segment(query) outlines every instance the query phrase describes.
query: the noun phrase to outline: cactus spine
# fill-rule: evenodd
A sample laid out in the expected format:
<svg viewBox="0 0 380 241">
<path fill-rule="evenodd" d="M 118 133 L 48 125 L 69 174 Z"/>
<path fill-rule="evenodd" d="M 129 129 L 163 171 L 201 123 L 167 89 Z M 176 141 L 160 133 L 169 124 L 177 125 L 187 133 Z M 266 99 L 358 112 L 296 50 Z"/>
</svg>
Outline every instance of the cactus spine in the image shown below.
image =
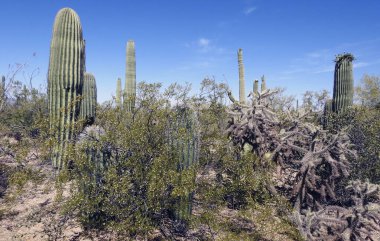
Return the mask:
<svg viewBox="0 0 380 241">
<path fill-rule="evenodd" d="M 126 79 L 125 88 L 124 105 L 126 109 L 128 112 L 132 111 L 135 106 L 136 88 L 136 69 L 135 48 L 135 44 L 133 40 L 130 40 L 127 42 L 126 53 L 127 58 L 126 63 Z"/>
<path fill-rule="evenodd" d="M 68 145 L 74 139 L 75 135 L 74 127 L 79 114 L 80 98 L 82 91 L 84 67 L 84 43 L 82 33 L 82 29 L 79 17 L 74 10 L 68 8 L 64 8 L 57 13 L 54 24 L 50 50 L 50 55 L 48 75 L 48 89 L 49 117 L 50 127 L 53 132 L 56 139 L 53 149 L 52 156 L 52 160 L 53 166 L 59 169 L 63 167 L 67 154 Z"/>
<path fill-rule="evenodd" d="M 83 121 L 84 119 L 84 121 L 86 125 L 90 125 L 94 123 L 96 115 L 97 94 L 96 81 L 94 76 L 90 73 L 84 73 L 83 84 L 82 99 L 80 112 L 80 116 Z"/>
<path fill-rule="evenodd" d="M 246 102 L 245 89 L 245 85 L 244 70 L 243 57 L 243 53 L 242 49 L 239 49 L 238 52 L 238 58 L 239 76 L 239 101 L 240 103 L 244 103 Z"/>
<path fill-rule="evenodd" d="M 337 56 L 335 61 L 334 82 L 332 108 L 335 113 L 341 112 L 345 110 L 353 104 L 353 78 L 352 61 L 354 60 L 354 56 L 351 54 L 342 54 Z"/>
<path fill-rule="evenodd" d="M 121 79 L 119 78 L 117 79 L 116 94 L 116 105 L 117 107 L 121 107 L 122 101 L 121 102 L 122 94 Z"/>
</svg>

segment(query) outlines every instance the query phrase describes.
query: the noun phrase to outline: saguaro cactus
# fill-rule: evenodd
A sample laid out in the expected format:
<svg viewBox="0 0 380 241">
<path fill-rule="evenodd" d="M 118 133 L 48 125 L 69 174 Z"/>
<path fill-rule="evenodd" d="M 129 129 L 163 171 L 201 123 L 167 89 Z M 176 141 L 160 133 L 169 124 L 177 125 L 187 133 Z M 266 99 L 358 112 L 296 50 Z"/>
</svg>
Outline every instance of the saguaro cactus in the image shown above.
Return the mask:
<svg viewBox="0 0 380 241">
<path fill-rule="evenodd" d="M 261 78 L 261 92 L 264 92 L 266 89 L 266 80 L 264 74 Z"/>
<path fill-rule="evenodd" d="M 80 113 L 80 118 L 84 121 L 86 125 L 90 125 L 94 123 L 96 115 L 97 94 L 96 81 L 94 76 L 90 73 L 84 73 L 83 89 L 82 94 L 82 99 Z"/>
<path fill-rule="evenodd" d="M 239 76 L 239 101 L 240 103 L 244 103 L 246 102 L 245 89 L 245 85 L 244 70 L 243 57 L 243 53 L 242 49 L 239 49 L 238 52 L 238 58 Z"/>
<path fill-rule="evenodd" d="M 332 112 L 332 105 L 333 101 L 332 99 L 328 99 L 325 104 L 324 109 L 323 120 L 322 120 L 324 128 L 326 128 L 328 124 L 329 118 L 329 116 Z"/>
<path fill-rule="evenodd" d="M 5 102 L 5 87 L 6 89 L 5 83 L 6 81 L 5 76 L 3 76 L 1 77 L 0 90 L 0 108 L 1 106 L 1 102 L 2 104 L 4 100 Z"/>
<path fill-rule="evenodd" d="M 258 95 L 259 91 L 259 81 L 258 80 L 254 80 L 253 90 L 253 94 L 256 95 Z"/>
<path fill-rule="evenodd" d="M 75 138 L 75 123 L 78 119 L 80 107 L 80 97 L 82 93 L 84 66 L 84 42 L 82 34 L 82 29 L 79 17 L 74 10 L 68 8 L 64 8 L 57 13 L 54 24 L 50 50 L 50 55 L 48 75 L 48 89 L 49 117 L 50 127 L 54 134 L 56 140 L 52 152 L 52 160 L 53 166 L 59 169 L 63 166 L 66 158 L 68 145 Z"/>
<path fill-rule="evenodd" d="M 125 85 L 124 102 L 124 106 L 127 112 L 132 111 L 135 106 L 136 88 L 136 69 L 135 48 L 135 44 L 133 40 L 130 40 L 127 42 L 126 53 L 127 58 L 126 63 L 126 81 Z"/>
<path fill-rule="evenodd" d="M 116 105 L 117 107 L 121 107 L 122 101 L 121 102 L 122 95 L 121 80 L 120 78 L 117 79 L 116 94 Z"/>
<path fill-rule="evenodd" d="M 180 174 L 180 178 L 179 182 L 181 186 L 183 172 L 189 171 L 190 167 L 198 161 L 199 157 L 199 139 L 197 121 L 197 117 L 195 113 L 191 109 L 187 108 L 178 108 L 176 111 L 176 115 L 174 120 L 169 123 L 170 127 L 170 130 L 168 134 L 169 142 L 172 147 L 173 153 L 172 152 L 173 159 L 177 160 L 176 162 L 177 170 Z M 177 219 L 181 220 L 185 220 L 189 219 L 192 211 L 192 203 L 193 193 L 191 192 L 186 196 L 180 196 L 175 209 L 175 214 Z"/>
<path fill-rule="evenodd" d="M 354 55 L 347 53 L 341 54 L 336 56 L 335 62 L 334 81 L 333 98 L 332 107 L 334 112 L 338 113 L 343 111 L 353 104 L 353 73 L 352 62 L 354 59 Z"/>
</svg>

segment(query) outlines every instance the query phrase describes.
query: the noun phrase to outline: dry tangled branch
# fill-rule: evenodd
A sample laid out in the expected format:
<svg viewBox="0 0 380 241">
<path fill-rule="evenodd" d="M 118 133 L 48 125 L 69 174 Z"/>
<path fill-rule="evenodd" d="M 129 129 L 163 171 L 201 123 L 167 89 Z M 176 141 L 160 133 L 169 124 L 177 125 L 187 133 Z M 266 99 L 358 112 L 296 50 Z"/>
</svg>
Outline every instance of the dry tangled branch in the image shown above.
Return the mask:
<svg viewBox="0 0 380 241">
<path fill-rule="evenodd" d="M 301 231 L 308 240 L 341 240 L 345 241 L 358 240 L 372 240 L 370 241 L 380 240 L 380 186 L 366 182 L 357 181 L 353 181 L 345 188 L 351 195 L 350 199 L 351 203 L 348 207 L 332 206 L 327 206 L 319 211 L 315 212 L 308 210 L 301 213 L 295 212 L 293 217 L 295 221 L 301 229 Z"/>
<path fill-rule="evenodd" d="M 357 158 L 356 154 L 352 149 L 352 144 L 346 130 L 343 130 L 336 134 L 324 130 L 319 126 L 307 121 L 309 113 L 295 117 L 288 113 L 280 122 L 277 113 L 272 112 L 264 99 L 274 93 L 268 92 L 252 96 L 251 105 L 245 105 L 238 103 L 229 92 L 230 99 L 233 103 L 229 111 L 231 118 L 227 130 L 228 135 L 234 144 L 242 148 L 248 144 L 252 147 L 252 151 L 262 158 L 269 158 L 277 163 L 279 168 L 292 177 L 285 177 L 281 175 L 274 177 L 283 184 L 284 193 L 293 203 L 295 209 L 292 218 L 307 240 L 380 240 L 380 186 L 368 183 L 363 183 L 359 181 L 353 181 L 345 188 L 345 194 L 349 195 L 349 201 L 343 199 L 337 195 L 336 186 L 341 179 L 349 175 L 350 169 L 349 158 Z M 281 189 L 281 185 L 277 185 L 277 189 Z M 342 206 L 337 206 L 338 202 Z"/>
<path fill-rule="evenodd" d="M 265 104 L 264 100 L 275 93 L 275 92 L 268 90 L 254 97 L 253 96 L 252 105 L 244 105 L 237 102 L 232 96 L 230 92 L 227 93 L 233 103 L 233 105 L 228 112 L 231 118 L 228 123 L 227 132 L 233 143 L 243 148 L 248 144 L 251 148 L 259 157 L 263 157 L 265 153 L 267 153 L 272 150 L 278 145 L 277 130 L 279 122 L 276 114 L 269 109 Z"/>
</svg>

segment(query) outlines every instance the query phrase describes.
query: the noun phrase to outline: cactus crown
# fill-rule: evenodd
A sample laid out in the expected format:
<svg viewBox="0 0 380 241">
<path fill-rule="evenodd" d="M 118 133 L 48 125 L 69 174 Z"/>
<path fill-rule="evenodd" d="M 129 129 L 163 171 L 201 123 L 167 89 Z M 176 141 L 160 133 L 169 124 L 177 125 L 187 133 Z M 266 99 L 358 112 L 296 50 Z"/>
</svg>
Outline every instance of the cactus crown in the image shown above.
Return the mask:
<svg viewBox="0 0 380 241">
<path fill-rule="evenodd" d="M 335 60 L 336 63 L 339 63 L 344 60 L 352 61 L 356 59 L 355 58 L 351 53 L 342 53 L 344 54 L 340 54 L 336 55 Z"/>
</svg>

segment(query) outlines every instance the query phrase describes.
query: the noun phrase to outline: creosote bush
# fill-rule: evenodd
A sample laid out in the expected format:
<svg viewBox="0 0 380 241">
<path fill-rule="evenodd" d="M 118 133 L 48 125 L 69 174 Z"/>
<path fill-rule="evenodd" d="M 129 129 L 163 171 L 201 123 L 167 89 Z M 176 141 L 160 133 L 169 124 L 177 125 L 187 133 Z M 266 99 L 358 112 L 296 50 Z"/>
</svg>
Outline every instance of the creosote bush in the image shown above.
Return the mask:
<svg viewBox="0 0 380 241">
<path fill-rule="evenodd" d="M 81 144 L 76 146 L 73 151 L 73 169 L 68 172 L 74 180 L 75 186 L 68 210 L 77 208 L 80 219 L 86 227 L 109 228 L 132 235 L 146 232 L 159 223 L 162 218 L 173 218 L 178 197 L 189 195 L 194 190 L 195 166 L 187 169 L 179 171 L 175 160 L 178 160 L 177 153 L 172 151 L 173 146 L 167 141 L 166 134 L 169 124 L 167 120 L 174 119 L 175 112 L 170 103 L 159 91 L 161 85 L 140 83 L 136 106 L 132 112 L 126 112 L 119 109 L 112 109 L 109 105 L 101 106 L 98 112 L 98 124 L 103 133 L 77 141 Z M 88 158 L 91 149 L 96 158 Z M 101 168 L 98 162 L 102 162 Z"/>
</svg>

